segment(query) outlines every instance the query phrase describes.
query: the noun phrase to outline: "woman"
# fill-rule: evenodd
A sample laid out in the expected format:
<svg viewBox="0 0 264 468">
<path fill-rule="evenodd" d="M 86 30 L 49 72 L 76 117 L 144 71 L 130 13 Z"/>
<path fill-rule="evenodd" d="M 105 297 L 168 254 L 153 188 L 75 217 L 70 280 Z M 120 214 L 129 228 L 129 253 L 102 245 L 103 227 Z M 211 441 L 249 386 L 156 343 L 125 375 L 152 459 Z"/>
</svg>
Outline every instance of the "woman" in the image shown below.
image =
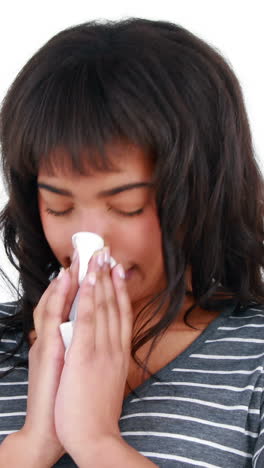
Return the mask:
<svg viewBox="0 0 264 468">
<path fill-rule="evenodd" d="M 2 212 L 1 221 L 7 255 L 19 270 L 20 296 L 17 302 L 1 306 L 2 325 L 1 434 L 0 460 L 3 466 L 55 466 L 146 467 L 151 466 L 262 467 L 264 462 L 263 393 L 264 321 L 263 308 L 264 290 L 261 272 L 263 265 L 263 180 L 253 154 L 252 141 L 242 94 L 237 78 L 219 53 L 184 28 L 170 23 L 133 18 L 117 22 L 91 22 L 62 31 L 37 52 L 21 71 L 5 98 L 1 113 L 1 136 L 3 168 L 10 199 Z M 106 247 L 94 255 L 82 286 L 72 344 L 65 358 L 59 325 L 67 319 L 76 292 L 79 260 L 72 247 L 71 236 L 78 231 L 94 232 L 103 237 Z M 119 264 L 111 272 L 109 264 L 111 254 Z"/>
</svg>

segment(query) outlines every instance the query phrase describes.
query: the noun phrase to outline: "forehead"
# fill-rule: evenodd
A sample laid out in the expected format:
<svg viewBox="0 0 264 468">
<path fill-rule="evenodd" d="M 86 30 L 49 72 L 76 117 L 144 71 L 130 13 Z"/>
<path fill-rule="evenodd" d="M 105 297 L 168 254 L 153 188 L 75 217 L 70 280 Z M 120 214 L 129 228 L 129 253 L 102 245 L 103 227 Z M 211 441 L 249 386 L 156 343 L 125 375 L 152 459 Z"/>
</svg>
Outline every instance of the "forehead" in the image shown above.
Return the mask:
<svg viewBox="0 0 264 468">
<path fill-rule="evenodd" d="M 107 175 L 112 176 L 129 176 L 148 177 L 152 174 L 154 166 L 153 158 L 149 152 L 134 144 L 129 144 L 120 143 L 108 145 L 105 149 L 104 157 L 87 149 L 84 150 L 78 154 L 78 163 L 74 164 L 71 154 L 65 148 L 56 148 L 49 156 L 47 165 L 44 160 L 40 167 L 38 173 L 38 179 L 42 177 L 75 179 L 81 175 L 86 176 L 92 179 L 96 179 L 105 178 Z M 75 166 L 82 168 L 79 171 Z"/>
</svg>

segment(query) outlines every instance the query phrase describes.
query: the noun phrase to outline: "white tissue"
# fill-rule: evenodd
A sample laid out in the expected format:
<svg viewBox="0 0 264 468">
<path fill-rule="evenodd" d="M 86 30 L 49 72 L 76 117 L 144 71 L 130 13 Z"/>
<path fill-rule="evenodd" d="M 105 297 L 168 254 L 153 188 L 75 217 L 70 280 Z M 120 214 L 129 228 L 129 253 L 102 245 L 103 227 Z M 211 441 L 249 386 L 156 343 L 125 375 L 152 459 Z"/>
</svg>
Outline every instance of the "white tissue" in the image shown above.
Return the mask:
<svg viewBox="0 0 264 468">
<path fill-rule="evenodd" d="M 77 250 L 79 257 L 79 272 L 78 281 L 80 285 L 86 274 L 89 262 L 91 258 L 95 251 L 102 249 L 104 246 L 104 240 L 98 235 L 94 233 L 90 232 L 77 232 L 72 237 L 72 241 L 73 247 Z M 79 299 L 79 289 L 78 291 L 72 305 L 69 316 L 69 321 L 65 322 L 60 325 L 60 330 L 65 347 L 67 353 L 67 350 L 71 342 L 73 332 L 74 322 L 76 320 L 78 303 Z M 113 268 L 116 264 L 116 262 L 111 256 L 110 261 L 110 268 Z"/>
<path fill-rule="evenodd" d="M 79 255 L 79 276 L 78 278 L 80 286 L 82 280 L 83 280 L 86 273 L 89 261 L 94 253 L 96 251 L 104 247 L 104 240 L 98 235 L 94 233 L 86 232 L 78 232 L 72 236 L 72 242 L 73 246 L 77 251 Z"/>
</svg>

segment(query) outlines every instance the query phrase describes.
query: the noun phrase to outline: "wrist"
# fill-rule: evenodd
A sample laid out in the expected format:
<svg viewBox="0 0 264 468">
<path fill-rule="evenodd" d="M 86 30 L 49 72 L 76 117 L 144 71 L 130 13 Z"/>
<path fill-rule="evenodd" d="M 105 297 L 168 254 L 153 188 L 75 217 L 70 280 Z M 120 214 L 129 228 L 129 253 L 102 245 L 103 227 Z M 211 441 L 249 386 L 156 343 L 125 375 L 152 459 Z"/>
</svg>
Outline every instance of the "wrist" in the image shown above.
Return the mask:
<svg viewBox="0 0 264 468">
<path fill-rule="evenodd" d="M 75 462 L 79 468 L 92 468 L 96 467 L 105 468 L 123 468 L 124 466 L 127 468 L 148 468 L 157 467 L 157 465 L 153 463 L 147 458 L 139 453 L 136 449 L 126 443 L 126 441 L 120 435 L 111 435 L 103 438 L 99 439 L 92 444 L 84 445 L 75 458 L 72 453 L 71 455 Z"/>
<path fill-rule="evenodd" d="M 121 436 L 122 435 L 106 435 L 91 439 L 89 441 L 80 441 L 80 444 L 73 449 L 75 450 L 68 450 L 68 452 L 71 456 L 79 468 L 92 468 L 95 466 L 105 466 L 102 464 L 99 463 L 104 463 L 104 458 L 109 461 L 111 458 L 111 454 L 109 458 L 107 454 L 110 447 L 112 449 L 119 446 L 125 442 Z"/>
<path fill-rule="evenodd" d="M 30 448 L 25 442 L 23 435 L 20 431 L 18 431 L 7 436 L 2 443 L 0 449 L 0 466 L 7 466 L 10 468 L 14 468 L 18 466 L 22 468 L 33 468 L 36 466 L 37 460 L 35 456 L 31 453 Z"/>
<path fill-rule="evenodd" d="M 21 468 L 43 468 L 51 468 L 62 455 L 64 452 L 59 453 L 57 451 L 56 455 L 50 451 L 47 445 L 45 447 L 39 444 L 21 429 L 20 431 L 11 434 L 5 438 L 0 447 L 0 466 L 8 466 L 8 468 L 17 468 L 18 465 Z"/>
</svg>

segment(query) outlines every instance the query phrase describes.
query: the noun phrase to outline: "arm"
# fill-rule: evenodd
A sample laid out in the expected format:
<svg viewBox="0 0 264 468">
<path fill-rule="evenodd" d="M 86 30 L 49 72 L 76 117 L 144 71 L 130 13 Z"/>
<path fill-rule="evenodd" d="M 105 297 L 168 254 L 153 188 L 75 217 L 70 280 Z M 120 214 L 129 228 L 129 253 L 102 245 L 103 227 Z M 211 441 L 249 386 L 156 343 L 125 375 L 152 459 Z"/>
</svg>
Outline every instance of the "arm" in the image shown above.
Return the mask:
<svg viewBox="0 0 264 468">
<path fill-rule="evenodd" d="M 90 468 L 97 466 L 101 468 L 145 468 L 158 467 L 143 455 L 142 455 L 120 438 L 109 437 L 103 442 L 94 444 L 94 450 L 88 454 L 86 446 L 83 453 L 79 452 L 78 457 L 74 459 L 79 468 Z"/>
</svg>

